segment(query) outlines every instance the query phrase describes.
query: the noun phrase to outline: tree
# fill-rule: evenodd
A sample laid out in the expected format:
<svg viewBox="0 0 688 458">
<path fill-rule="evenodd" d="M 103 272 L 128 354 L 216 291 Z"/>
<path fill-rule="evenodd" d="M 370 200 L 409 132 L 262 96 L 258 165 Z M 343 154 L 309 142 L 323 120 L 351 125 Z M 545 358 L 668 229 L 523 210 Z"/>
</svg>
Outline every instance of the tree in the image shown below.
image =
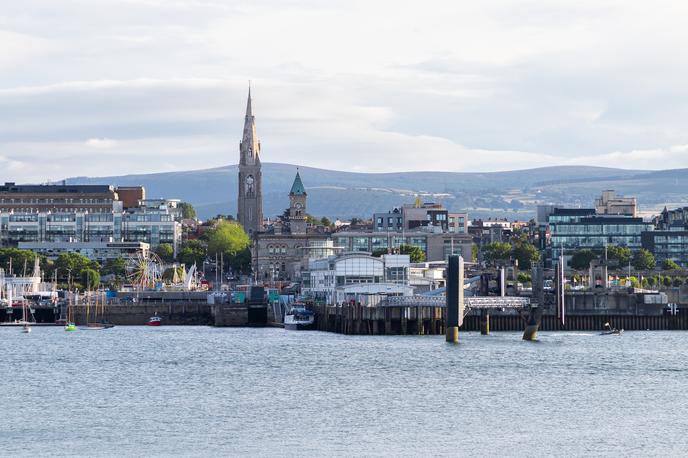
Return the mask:
<svg viewBox="0 0 688 458">
<path fill-rule="evenodd" d="M 332 225 L 331 221 L 326 217 L 322 217 L 320 221 L 320 223 L 322 226 L 329 227 Z"/>
<path fill-rule="evenodd" d="M 245 271 L 249 269 L 251 259 L 250 252 L 250 239 L 242 227 L 239 223 L 224 221 L 219 221 L 208 232 L 208 254 L 211 256 L 223 257 L 226 265 L 237 271 Z"/>
<path fill-rule="evenodd" d="M 528 242 L 525 236 L 516 239 L 513 246 L 512 253 L 513 257 L 518 261 L 519 268 L 524 269 L 531 269 L 532 265 L 537 263 L 540 259 L 540 253 L 534 245 Z"/>
<path fill-rule="evenodd" d="M 640 270 L 651 270 L 655 268 L 656 262 L 654 257 L 651 252 L 645 249 L 641 249 L 635 252 L 632 260 L 632 264 L 635 269 Z"/>
<path fill-rule="evenodd" d="M 80 272 L 81 280 L 83 287 L 90 289 L 97 289 L 100 284 L 100 274 L 95 270 L 91 268 L 85 268 Z"/>
<path fill-rule="evenodd" d="M 27 276 L 31 274 L 33 270 L 35 259 L 37 254 L 30 250 L 23 250 L 15 248 L 4 248 L 0 250 L 0 266 L 6 270 L 6 272 L 19 276 L 23 276 L 25 269 Z M 47 260 L 43 257 L 40 262 L 42 268 L 46 267 Z M 10 259 L 12 264 L 11 272 L 9 272 L 10 266 Z"/>
<path fill-rule="evenodd" d="M 183 219 L 195 219 L 197 215 L 195 210 L 192 204 L 185 202 L 181 202 L 176 206 L 180 209 L 181 213 Z"/>
<path fill-rule="evenodd" d="M 125 259 L 118 257 L 119 258 L 110 259 L 106 261 L 101 270 L 102 275 L 113 275 L 118 278 L 122 278 L 126 276 L 126 270 L 127 264 Z"/>
<path fill-rule="evenodd" d="M 350 223 L 353 227 L 354 226 L 360 223 L 360 219 L 356 217 L 352 217 L 350 221 Z"/>
<path fill-rule="evenodd" d="M 517 276 L 517 281 L 524 284 L 531 283 L 532 280 L 531 275 L 528 274 L 523 272 L 519 272 Z"/>
<path fill-rule="evenodd" d="M 374 257 L 380 257 L 388 253 L 388 249 L 384 248 L 380 248 L 373 250 L 372 255 Z"/>
<path fill-rule="evenodd" d="M 613 245 L 607 247 L 607 258 L 610 260 L 616 260 L 620 267 L 626 266 L 631 261 L 632 257 L 632 251 L 627 247 Z"/>
<path fill-rule="evenodd" d="M 198 268 L 202 268 L 203 263 L 206 258 L 207 249 L 204 243 L 198 240 L 188 240 L 179 253 L 178 257 L 179 261 L 185 264 L 187 268 L 195 264 L 196 264 Z"/>
<path fill-rule="evenodd" d="M 675 277 L 673 280 L 673 286 L 675 287 L 679 287 L 684 284 L 684 280 L 683 279 L 679 277 Z"/>
<path fill-rule="evenodd" d="M 402 245 L 399 249 L 399 254 L 408 254 L 410 257 L 410 262 L 415 263 L 424 262 L 426 258 L 424 251 L 420 248 L 416 246 L 408 245 Z"/>
<path fill-rule="evenodd" d="M 672 278 L 668 276 L 664 276 L 662 280 L 662 284 L 666 287 L 670 287 L 672 284 Z"/>
<path fill-rule="evenodd" d="M 631 287 L 636 288 L 640 288 L 641 286 L 640 282 L 637 277 L 633 276 L 630 277 Z"/>
<path fill-rule="evenodd" d="M 162 260 L 166 262 L 170 262 L 174 260 L 174 250 L 172 245 L 168 243 L 161 243 L 156 247 L 154 251 Z"/>
<path fill-rule="evenodd" d="M 57 269 L 59 277 L 67 280 L 82 277 L 81 273 L 86 269 L 90 269 L 97 272 L 99 269 L 99 265 L 85 256 L 75 252 L 66 252 L 59 255 L 54 264 L 55 269 Z"/>
<path fill-rule="evenodd" d="M 495 263 L 499 261 L 504 261 L 510 259 L 512 251 L 512 247 L 509 243 L 503 242 L 494 242 L 484 246 L 483 249 L 484 257 L 486 261 L 491 263 Z"/>
<path fill-rule="evenodd" d="M 598 257 L 592 250 L 588 249 L 582 249 L 575 252 L 572 257 L 569 263 L 570 267 L 576 270 L 581 270 L 588 269 L 592 261 Z"/>
<path fill-rule="evenodd" d="M 162 275 L 162 278 L 164 281 L 171 282 L 173 281 L 175 273 L 175 269 L 174 267 L 170 267 L 165 270 Z M 176 271 L 178 279 L 183 279 L 185 274 L 184 270 L 181 266 L 177 266 L 179 267 L 176 267 Z"/>
<path fill-rule="evenodd" d="M 670 259 L 667 259 L 663 261 L 662 268 L 664 270 L 672 271 L 677 270 L 681 270 L 681 268 L 677 263 Z"/>
</svg>

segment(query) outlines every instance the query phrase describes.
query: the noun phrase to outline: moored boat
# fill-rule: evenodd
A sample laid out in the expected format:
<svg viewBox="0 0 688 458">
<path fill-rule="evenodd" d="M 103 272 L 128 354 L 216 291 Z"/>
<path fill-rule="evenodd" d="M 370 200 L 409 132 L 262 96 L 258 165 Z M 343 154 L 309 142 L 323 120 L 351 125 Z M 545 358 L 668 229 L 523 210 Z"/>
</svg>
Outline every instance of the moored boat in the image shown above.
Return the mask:
<svg viewBox="0 0 688 458">
<path fill-rule="evenodd" d="M 307 330 L 314 329 L 315 316 L 313 311 L 309 310 L 302 304 L 298 304 L 291 307 L 286 314 L 284 320 L 284 328 L 290 330 Z"/>
<path fill-rule="evenodd" d="M 156 315 L 151 317 L 150 317 L 148 322 L 146 324 L 149 326 L 161 326 L 161 317 L 160 317 Z"/>
</svg>

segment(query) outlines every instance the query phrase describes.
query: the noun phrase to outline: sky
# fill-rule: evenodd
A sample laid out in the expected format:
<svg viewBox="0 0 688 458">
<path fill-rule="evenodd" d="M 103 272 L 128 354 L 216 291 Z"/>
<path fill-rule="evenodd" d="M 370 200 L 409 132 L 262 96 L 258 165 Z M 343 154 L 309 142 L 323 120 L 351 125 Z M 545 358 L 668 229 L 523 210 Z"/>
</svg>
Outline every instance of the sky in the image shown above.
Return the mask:
<svg viewBox="0 0 688 458">
<path fill-rule="evenodd" d="M 638 169 L 688 168 L 688 26 L 688 2 L 616 0 L 445 1 L 305 0 L 0 0 L 0 181 L 43 182 L 74 176 L 101 176 L 209 168 L 237 163 L 249 79 L 264 162 L 280 162 L 339 170 L 374 172 L 429 170 L 480 172 L 560 165 L 592 165 Z"/>
</svg>

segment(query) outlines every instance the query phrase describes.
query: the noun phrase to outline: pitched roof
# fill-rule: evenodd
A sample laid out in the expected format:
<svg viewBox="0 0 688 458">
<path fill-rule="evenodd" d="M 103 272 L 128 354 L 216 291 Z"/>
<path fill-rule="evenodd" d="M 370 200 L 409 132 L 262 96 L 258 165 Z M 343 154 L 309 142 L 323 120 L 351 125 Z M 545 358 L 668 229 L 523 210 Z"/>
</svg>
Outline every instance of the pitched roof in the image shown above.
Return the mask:
<svg viewBox="0 0 688 458">
<path fill-rule="evenodd" d="M 291 188 L 290 195 L 304 195 L 306 194 L 304 186 L 302 182 L 298 171 L 297 171 L 293 184 Z"/>
</svg>

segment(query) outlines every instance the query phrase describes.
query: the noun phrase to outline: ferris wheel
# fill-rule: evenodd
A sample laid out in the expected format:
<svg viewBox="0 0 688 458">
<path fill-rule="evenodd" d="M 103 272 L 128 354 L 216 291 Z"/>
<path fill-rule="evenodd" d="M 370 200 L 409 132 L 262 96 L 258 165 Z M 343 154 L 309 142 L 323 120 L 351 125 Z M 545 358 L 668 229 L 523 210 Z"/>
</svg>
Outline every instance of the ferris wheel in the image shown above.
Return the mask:
<svg viewBox="0 0 688 458">
<path fill-rule="evenodd" d="M 148 288 L 153 289 L 162 281 L 163 267 L 163 263 L 160 256 L 150 251 L 145 254 L 139 252 L 134 256 L 127 259 L 127 278 L 136 286 L 142 288 Z"/>
</svg>

